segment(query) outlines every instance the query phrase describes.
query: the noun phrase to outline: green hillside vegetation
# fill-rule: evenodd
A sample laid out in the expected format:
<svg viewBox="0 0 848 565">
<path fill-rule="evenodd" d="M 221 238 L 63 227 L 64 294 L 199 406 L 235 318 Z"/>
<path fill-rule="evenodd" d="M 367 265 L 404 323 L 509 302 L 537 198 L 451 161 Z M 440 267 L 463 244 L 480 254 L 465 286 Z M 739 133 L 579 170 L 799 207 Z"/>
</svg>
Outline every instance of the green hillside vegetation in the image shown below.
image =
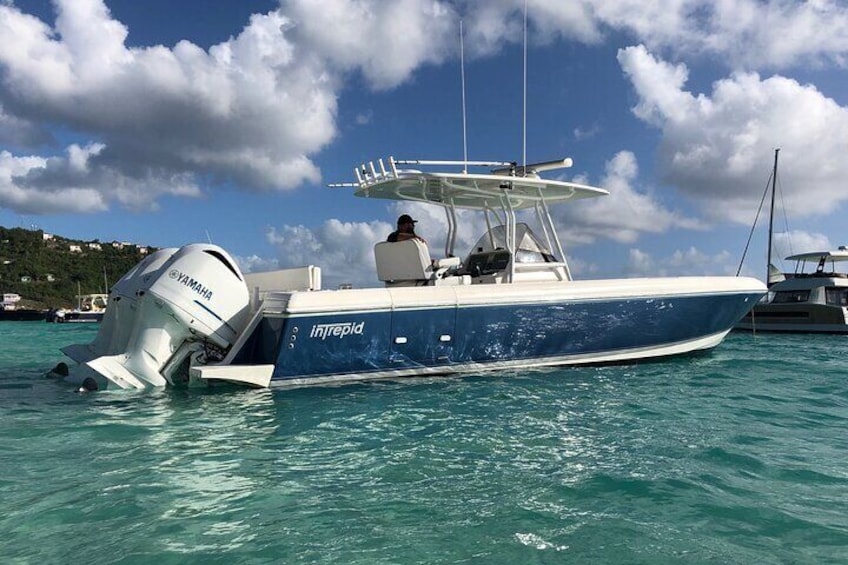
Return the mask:
<svg viewBox="0 0 848 565">
<path fill-rule="evenodd" d="M 16 293 L 23 297 L 19 307 L 51 308 L 76 306 L 76 296 L 79 290 L 83 294 L 107 292 L 105 284 L 112 285 L 145 256 L 145 250 L 152 253 L 155 248 L 115 242 L 85 241 L 72 240 L 56 235 L 45 237 L 43 230 L 30 230 L 19 228 L 5 228 L 0 225 L 0 293 Z M 76 246 L 80 251 L 72 251 L 70 246 Z"/>
</svg>

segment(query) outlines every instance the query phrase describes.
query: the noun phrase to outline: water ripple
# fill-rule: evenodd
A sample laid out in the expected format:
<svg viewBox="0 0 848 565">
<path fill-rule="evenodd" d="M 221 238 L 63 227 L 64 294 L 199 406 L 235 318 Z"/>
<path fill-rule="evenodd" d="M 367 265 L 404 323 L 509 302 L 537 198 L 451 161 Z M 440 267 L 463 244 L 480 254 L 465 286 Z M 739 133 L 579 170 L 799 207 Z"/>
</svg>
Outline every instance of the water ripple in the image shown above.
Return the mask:
<svg viewBox="0 0 848 565">
<path fill-rule="evenodd" d="M 40 377 L 39 369 L 53 361 L 29 343 L 0 356 L 0 489 L 5 511 L 0 517 L 0 552 L 9 562 L 166 563 L 394 563 L 713 562 L 730 563 L 845 562 L 844 547 L 848 547 L 848 476 L 844 464 L 848 394 L 843 364 L 821 359 L 848 353 L 847 340 L 780 338 L 775 342 L 735 334 L 711 355 L 642 365 L 542 370 L 454 379 L 423 379 L 293 391 L 182 391 L 80 395 Z M 49 333 L 43 340 L 49 345 L 68 337 Z M 793 358 L 776 364 L 775 356 L 790 349 Z M 36 327 L 23 331 L 37 342 Z"/>
</svg>

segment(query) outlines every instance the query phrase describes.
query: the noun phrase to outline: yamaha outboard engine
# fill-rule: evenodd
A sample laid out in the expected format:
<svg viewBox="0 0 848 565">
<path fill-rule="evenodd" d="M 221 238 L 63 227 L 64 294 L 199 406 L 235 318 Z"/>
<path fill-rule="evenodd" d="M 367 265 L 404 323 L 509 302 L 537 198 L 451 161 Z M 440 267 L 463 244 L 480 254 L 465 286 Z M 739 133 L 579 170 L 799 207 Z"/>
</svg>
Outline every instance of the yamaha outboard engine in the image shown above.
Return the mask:
<svg viewBox="0 0 848 565">
<path fill-rule="evenodd" d="M 152 279 L 157 278 L 164 263 L 176 253 L 178 248 L 165 248 L 150 254 L 131 269 L 109 290 L 109 301 L 97 337 L 91 343 L 70 345 L 61 349 L 63 353 L 81 365 L 97 357 L 124 352 L 128 343 L 133 324 L 139 291 L 149 286 Z"/>
<path fill-rule="evenodd" d="M 230 256 L 221 247 L 205 244 L 191 244 L 178 249 L 163 249 L 146 258 L 123 277 L 112 290 L 106 313 L 97 337 L 89 344 L 78 344 L 64 348 L 63 352 L 79 364 L 68 371 L 67 380 L 80 383 L 87 389 L 117 387 L 126 389 L 164 386 L 187 380 L 191 364 L 208 361 L 209 355 L 223 357 L 246 325 L 249 314 L 249 293 L 242 274 Z"/>
</svg>

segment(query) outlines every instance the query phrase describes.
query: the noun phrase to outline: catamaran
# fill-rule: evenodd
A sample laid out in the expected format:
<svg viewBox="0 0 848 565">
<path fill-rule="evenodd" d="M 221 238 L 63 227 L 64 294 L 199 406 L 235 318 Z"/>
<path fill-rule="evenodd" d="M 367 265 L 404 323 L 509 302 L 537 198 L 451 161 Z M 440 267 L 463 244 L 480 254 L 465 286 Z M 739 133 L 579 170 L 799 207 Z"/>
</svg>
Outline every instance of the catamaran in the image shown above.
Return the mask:
<svg viewBox="0 0 848 565">
<path fill-rule="evenodd" d="M 759 280 L 743 277 L 693 277 L 598 280 L 574 280 L 548 206 L 607 195 L 607 190 L 567 181 L 542 178 L 541 173 L 570 166 L 571 159 L 521 166 L 508 162 L 388 160 L 355 167 L 356 181 L 336 186 L 351 187 L 357 197 L 421 203 L 442 208 L 448 218 L 445 257 L 434 259 L 423 241 L 377 242 L 374 248 L 378 288 L 321 289 L 321 267 L 313 266 L 244 275 L 228 252 L 210 243 L 163 249 L 144 259 L 112 288 L 100 331 L 92 343 L 71 345 L 62 350 L 74 363 L 59 365 L 52 373 L 92 391 L 107 388 L 131 389 L 226 382 L 258 387 L 285 387 L 549 366 L 630 362 L 715 348 L 767 289 Z M 460 258 L 456 246 L 458 210 L 471 210 L 483 215 L 487 227 L 477 243 Z M 535 217 L 535 231 L 528 222 L 523 216 Z"/>
<path fill-rule="evenodd" d="M 740 330 L 770 332 L 848 334 L 848 270 L 843 267 L 848 261 L 848 247 L 842 246 L 835 250 L 814 251 L 788 256 L 785 260 L 794 262 L 795 266 L 792 272 L 782 272 L 772 264 L 774 211 L 777 180 L 779 149 L 775 149 L 771 182 L 771 201 L 769 218 L 766 279 L 769 291 L 735 327 Z"/>
<path fill-rule="evenodd" d="M 848 248 L 841 246 L 836 250 L 811 252 L 788 256 L 786 260 L 795 262 L 794 271 L 780 274 L 780 279 L 771 286 L 764 302 L 759 303 L 737 324 L 737 329 L 768 332 L 848 334 L 848 270 L 844 266 L 848 260 Z"/>
</svg>

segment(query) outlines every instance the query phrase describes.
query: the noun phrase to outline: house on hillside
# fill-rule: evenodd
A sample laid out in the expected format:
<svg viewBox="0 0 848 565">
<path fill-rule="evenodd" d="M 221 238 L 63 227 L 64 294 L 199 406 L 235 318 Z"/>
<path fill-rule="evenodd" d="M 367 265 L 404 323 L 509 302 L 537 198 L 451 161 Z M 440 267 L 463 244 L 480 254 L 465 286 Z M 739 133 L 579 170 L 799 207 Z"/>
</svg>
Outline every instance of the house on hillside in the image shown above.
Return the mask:
<svg viewBox="0 0 848 565">
<path fill-rule="evenodd" d="M 20 277 L 20 282 L 24 283 L 28 283 L 32 282 L 32 277 L 28 275 L 25 275 Z"/>
<path fill-rule="evenodd" d="M 43 234 L 42 232 L 42 237 L 43 241 L 47 241 L 52 240 L 54 239 L 54 235 L 49 233 L 44 232 Z"/>
<path fill-rule="evenodd" d="M 81 253 L 82 249 L 80 245 L 73 244 L 69 244 L 69 251 L 72 253 Z"/>
<path fill-rule="evenodd" d="M 91 242 L 87 244 L 87 245 L 89 249 L 100 250 L 102 250 L 102 247 L 100 243 L 95 242 Z"/>
</svg>

